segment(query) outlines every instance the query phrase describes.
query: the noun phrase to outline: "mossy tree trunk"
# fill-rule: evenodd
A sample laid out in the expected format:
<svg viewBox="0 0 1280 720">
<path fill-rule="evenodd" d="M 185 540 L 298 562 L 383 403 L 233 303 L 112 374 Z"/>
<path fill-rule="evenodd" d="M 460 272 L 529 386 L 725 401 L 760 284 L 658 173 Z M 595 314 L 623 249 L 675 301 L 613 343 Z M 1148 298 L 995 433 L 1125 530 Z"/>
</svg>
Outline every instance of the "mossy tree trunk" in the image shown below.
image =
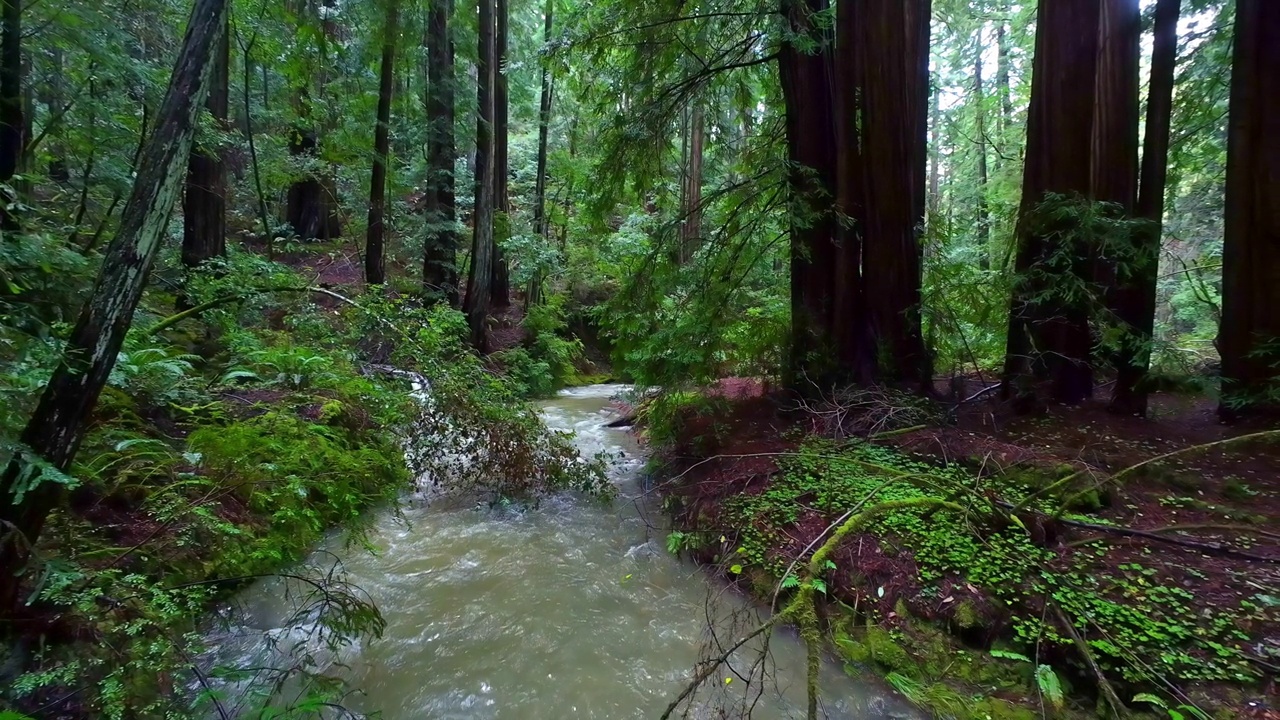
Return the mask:
<svg viewBox="0 0 1280 720">
<path fill-rule="evenodd" d="M 0 476 L 0 559 L 0 613 L 10 613 L 17 601 L 20 582 L 15 578 L 23 572 L 46 519 L 65 487 L 56 472 L 68 469 L 84 436 L 86 421 L 108 379 L 124 341 L 170 216 L 180 196 L 197 122 L 208 87 L 215 52 L 226 29 L 228 0 L 196 0 L 159 115 L 141 153 L 131 194 L 122 214 L 120 228 L 106 251 L 98 278 L 67 342 L 63 355 L 20 439 L 24 446 Z"/>
</svg>

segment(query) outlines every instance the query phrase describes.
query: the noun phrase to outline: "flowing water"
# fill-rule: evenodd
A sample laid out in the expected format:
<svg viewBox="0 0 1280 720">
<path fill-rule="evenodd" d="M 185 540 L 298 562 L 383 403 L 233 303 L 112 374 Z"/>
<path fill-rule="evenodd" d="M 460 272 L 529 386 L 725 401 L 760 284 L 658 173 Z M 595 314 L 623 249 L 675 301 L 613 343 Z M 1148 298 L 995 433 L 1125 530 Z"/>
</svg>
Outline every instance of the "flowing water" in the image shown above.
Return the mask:
<svg viewBox="0 0 1280 720">
<path fill-rule="evenodd" d="M 389 512 L 377 519 L 369 537 L 377 554 L 332 541 L 318 551 L 340 557 L 347 573 L 376 603 L 388 623 L 384 635 L 346 647 L 326 671 L 361 689 L 344 703 L 362 714 L 377 711 L 386 719 L 513 718 L 519 720 L 657 718 L 686 685 L 708 639 L 708 617 L 752 611 L 745 600 L 666 551 L 658 504 L 643 492 L 641 449 L 627 432 L 603 427 L 612 418 L 608 399 L 626 387 L 605 385 L 568 390 L 541 406 L 550 427 L 573 431 L 583 453 L 609 452 L 618 456 L 610 471 L 621 496 L 610 506 L 564 495 L 519 512 L 409 502 L 399 519 Z M 805 659 L 803 647 L 790 632 L 779 630 L 769 646 L 774 660 L 768 684 L 744 682 L 751 654 L 714 675 L 716 690 L 696 707 L 694 716 L 717 718 L 724 701 L 763 689 L 752 718 L 804 717 Z M 279 581 L 267 581 L 242 594 L 234 627 L 215 636 L 217 662 L 245 666 L 268 663 L 273 643 L 306 630 L 287 626 L 290 605 Z M 852 679 L 833 663 L 824 666 L 822 710 L 830 718 L 918 718 L 904 702 L 867 680 Z M 722 628 L 723 640 L 732 640 L 733 631 Z"/>
</svg>

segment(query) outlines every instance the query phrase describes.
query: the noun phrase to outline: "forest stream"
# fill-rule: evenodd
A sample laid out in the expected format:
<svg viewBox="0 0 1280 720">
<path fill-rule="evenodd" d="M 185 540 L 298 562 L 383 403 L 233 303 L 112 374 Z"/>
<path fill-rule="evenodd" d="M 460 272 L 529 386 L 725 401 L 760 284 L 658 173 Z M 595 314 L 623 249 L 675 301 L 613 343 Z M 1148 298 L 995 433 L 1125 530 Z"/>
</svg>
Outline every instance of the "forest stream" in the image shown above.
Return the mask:
<svg viewBox="0 0 1280 720">
<path fill-rule="evenodd" d="M 666 551 L 664 522 L 657 501 L 644 493 L 642 448 L 628 432 L 604 427 L 614 417 L 608 400 L 626 386 L 598 385 L 568 390 L 541 404 L 542 415 L 551 428 L 573 431 L 584 456 L 603 451 L 616 457 L 609 472 L 621 492 L 612 505 L 558 495 L 520 512 L 415 501 L 403 508 L 403 519 L 384 511 L 369 532 L 376 555 L 333 538 L 317 551 L 316 564 L 338 556 L 353 582 L 368 592 L 388 622 L 383 638 L 362 640 L 343 650 L 326 673 L 343 678 L 362 692 L 348 697 L 347 706 L 362 714 L 380 711 L 385 719 L 460 718 L 656 718 L 684 687 L 708 640 L 708 602 L 720 618 L 748 609 L 746 600 Z M 270 665 L 287 638 L 305 636 L 307 628 L 282 628 L 293 609 L 279 580 L 257 583 L 238 598 L 236 623 L 214 636 L 216 663 L 243 668 Z M 918 718 L 906 703 L 878 684 L 850 677 L 833 661 L 822 668 L 824 718 Z M 804 717 L 805 660 L 803 647 L 793 633 L 783 630 L 770 641 L 776 670 L 753 712 L 755 719 Z M 718 697 L 705 695 L 696 716 L 713 717 L 724 703 L 759 694 L 756 684 L 716 682 Z M 734 639 L 726 629 L 721 641 Z"/>
</svg>

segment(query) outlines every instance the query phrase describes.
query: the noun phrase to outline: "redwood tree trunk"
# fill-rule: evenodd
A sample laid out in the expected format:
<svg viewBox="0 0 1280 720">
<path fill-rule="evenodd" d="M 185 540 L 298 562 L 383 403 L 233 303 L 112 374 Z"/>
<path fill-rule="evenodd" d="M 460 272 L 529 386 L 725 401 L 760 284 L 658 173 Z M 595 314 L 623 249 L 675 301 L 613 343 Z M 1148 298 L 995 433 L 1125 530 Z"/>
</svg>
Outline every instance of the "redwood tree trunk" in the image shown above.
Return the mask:
<svg viewBox="0 0 1280 720">
<path fill-rule="evenodd" d="M 228 0 L 196 0 L 153 134 L 145 141 L 131 195 L 122 214 L 120 228 L 106 251 L 96 284 L 66 343 L 63 359 L 55 370 L 20 439 L 24 445 L 0 477 L 0 558 L 0 613 L 9 613 L 17 602 L 20 583 L 14 578 L 23 572 L 49 512 L 55 506 L 65 487 L 44 468 L 68 469 L 84 436 L 86 421 L 116 361 L 182 186 L 196 125 L 210 77 L 214 55 L 226 27 Z"/>
<path fill-rule="evenodd" d="M 1061 285 L 1085 282 L 1092 277 L 1087 248 L 1064 246 L 1063 235 L 1072 228 L 1052 226 L 1034 213 L 1048 193 L 1086 195 L 1090 187 L 1094 93 L 1098 55 L 1100 0 L 1041 0 L 1038 9 L 1036 43 L 1015 270 L 1018 276 L 1012 298 L 1004 374 L 1004 396 L 1015 398 L 1018 411 L 1031 411 L 1049 400 L 1074 405 L 1091 396 L 1093 387 L 1092 344 L 1088 308 L 1078 293 L 1063 294 Z"/>
<path fill-rule="evenodd" d="M 782 0 L 782 12 L 793 34 L 810 36 L 817 45 L 817 51 L 807 51 L 785 41 L 779 53 L 779 71 L 783 95 L 792 202 L 790 244 L 790 277 L 792 328 L 788 383 L 794 388 L 812 392 L 814 384 L 827 385 L 839 371 L 832 332 L 836 273 L 835 216 L 830 210 L 836 189 L 835 132 L 830 76 L 831 41 L 818 27 L 813 15 L 826 11 L 826 0 Z"/>
<path fill-rule="evenodd" d="M 211 143 L 203 147 L 198 144 L 192 150 L 188 164 L 183 205 L 183 235 L 181 259 L 185 268 L 194 269 L 211 258 L 224 256 L 226 252 L 226 173 L 221 149 Z M 221 129 L 226 130 L 229 108 L 228 74 L 229 62 L 229 35 L 225 28 L 214 58 L 206 107 Z"/>
<path fill-rule="evenodd" d="M 863 138 L 859 132 L 858 111 L 859 89 L 864 82 L 859 46 L 860 2 L 844 2 L 837 9 L 834 59 L 836 76 L 843 79 L 833 87 L 835 175 L 835 207 L 840 219 L 835 226 L 835 241 L 831 332 L 840 369 L 837 377 L 840 382 L 871 382 L 875 372 L 874 345 L 869 338 L 863 282 L 862 217 L 865 211 L 863 156 Z"/>
<path fill-rule="evenodd" d="M 533 216 L 534 230 L 549 245 L 549 226 L 546 213 L 549 126 L 551 117 L 554 85 L 554 80 L 548 65 L 544 63 L 542 70 L 542 78 L 539 117 L 539 129 L 534 212 Z M 535 273 L 531 279 L 526 294 L 526 304 L 530 305 L 542 302 L 542 277 Z M 544 44 L 550 42 L 553 25 L 554 0 L 546 0 L 544 12 Z"/>
<path fill-rule="evenodd" d="M 863 218 L 863 281 L 870 332 L 876 344 L 877 379 L 926 386 L 932 373 L 923 339 L 920 313 L 922 269 L 921 231 L 926 210 L 927 125 L 929 101 L 928 49 L 930 0 L 863 0 L 859 31 L 863 79 L 861 105 L 863 189 L 866 203 Z"/>
<path fill-rule="evenodd" d="M 24 132 L 22 72 L 21 21 L 22 4 L 20 0 L 3 0 L 3 8 L 0 14 L 0 116 L 0 183 L 12 186 L 22 155 L 25 141 Z M 0 196 L 0 231 L 11 234 L 19 229 L 17 218 L 9 212 L 7 199 Z"/>
<path fill-rule="evenodd" d="M 495 108 L 494 93 L 496 54 L 494 36 L 494 0 L 479 0 L 479 7 L 477 81 L 478 112 L 476 137 L 475 205 L 471 262 L 464 307 L 471 333 L 471 343 L 482 352 L 486 351 L 487 323 L 490 307 L 494 244 L 494 192 L 495 152 L 493 126 Z"/>
<path fill-rule="evenodd" d="M 429 300 L 446 302 L 456 308 L 459 304 L 459 285 L 456 259 L 459 239 L 456 224 L 454 165 L 456 161 L 454 128 L 455 112 L 454 43 L 449 22 L 452 15 L 452 0 L 431 0 L 427 34 L 429 87 L 427 108 L 428 126 L 427 149 L 428 171 L 425 208 L 426 226 L 423 266 L 424 296 Z"/>
<path fill-rule="evenodd" d="M 1148 223 L 1140 232 L 1134 254 L 1137 261 L 1132 272 L 1118 288 L 1115 297 L 1115 310 L 1119 319 L 1128 327 L 1133 336 L 1132 349 L 1117 359 L 1117 381 L 1112 400 L 1112 409 L 1120 413 L 1146 416 L 1149 393 L 1144 384 L 1150 361 L 1150 344 L 1153 338 L 1157 280 L 1168 163 L 1172 104 L 1177 58 L 1177 31 L 1181 0 L 1158 0 L 1155 12 L 1154 40 L 1139 187 L 1134 215 Z"/>
<path fill-rule="evenodd" d="M 983 79 L 984 66 L 982 54 L 983 50 L 979 41 L 975 54 L 974 71 L 974 96 L 978 179 L 977 222 L 977 229 L 982 248 L 979 262 L 982 269 L 988 271 L 991 267 L 992 245 L 990 235 L 991 222 L 987 194 L 987 189 L 989 181 L 987 131 L 984 84 Z"/>
<path fill-rule="evenodd" d="M 679 252 L 680 263 L 684 263 L 690 261 L 702 234 L 702 216 L 701 212 L 704 150 L 705 140 L 705 112 L 700 102 L 695 101 L 695 107 L 689 111 L 688 151 L 683 198 L 681 234 Z"/>
<path fill-rule="evenodd" d="M 502 250 L 502 244 L 510 236 L 509 161 L 509 94 L 507 69 L 509 7 L 508 0 L 496 0 L 496 63 L 494 67 L 494 130 L 495 138 L 494 161 L 494 191 L 495 229 L 491 302 L 495 307 L 504 308 L 510 305 L 510 281 L 508 264 Z"/>
<path fill-rule="evenodd" d="M 1245 415 L 1270 414 L 1280 411 L 1280 354 L 1275 349 L 1280 337 L 1280 187 L 1280 43 L 1280 4 L 1270 0 L 1238 0 L 1230 104 L 1223 267 L 1223 313 L 1218 343 L 1222 361 L 1223 400 L 1219 410 L 1226 421 Z"/>
<path fill-rule="evenodd" d="M 390 139 L 389 129 L 391 108 L 395 84 L 395 49 L 398 33 L 398 0 L 388 0 L 381 60 L 379 97 L 377 109 L 377 123 L 375 131 L 374 156 L 370 187 L 370 194 L 365 257 L 365 283 L 372 285 L 384 283 L 386 278 L 384 240 L 385 199 L 387 168 Z"/>
</svg>

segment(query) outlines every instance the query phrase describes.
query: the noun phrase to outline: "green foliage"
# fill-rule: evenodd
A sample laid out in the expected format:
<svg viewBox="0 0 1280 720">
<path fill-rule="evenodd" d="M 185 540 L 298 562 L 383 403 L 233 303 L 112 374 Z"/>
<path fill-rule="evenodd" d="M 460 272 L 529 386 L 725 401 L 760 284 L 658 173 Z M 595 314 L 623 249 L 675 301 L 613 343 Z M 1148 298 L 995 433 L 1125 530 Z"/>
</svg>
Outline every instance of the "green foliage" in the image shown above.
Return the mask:
<svg viewBox="0 0 1280 720">
<path fill-rule="evenodd" d="M 1056 647 L 1055 652 L 1070 655 L 1074 642 L 1045 620 L 1043 601 L 1048 597 L 1080 626 L 1090 628 L 1088 645 L 1106 671 L 1133 682 L 1150 682 L 1155 678 L 1248 681 L 1258 675 L 1246 658 L 1249 636 L 1240 626 L 1257 609 L 1248 599 L 1236 606 L 1192 607 L 1189 593 L 1175 581 L 1137 563 L 1120 564 L 1117 573 L 1099 569 L 1084 552 L 1067 556 L 1067 563 L 1055 553 L 1035 544 L 1021 519 L 1010 517 L 1002 529 L 973 530 L 990 522 L 980 514 L 967 518 L 948 511 L 905 508 L 887 512 L 867 526 L 890 557 L 903 553 L 925 595 L 965 582 L 995 600 L 1001 619 L 1010 625 L 1017 640 L 1016 650 L 993 650 L 994 657 L 1025 661 L 1032 647 Z M 766 571 L 786 589 L 799 587 L 799 578 L 782 575 L 793 560 L 787 553 L 789 532 L 809 512 L 817 512 L 825 523 L 865 504 L 932 497 L 972 503 L 974 479 L 958 466 L 940 467 L 906 457 L 893 450 L 860 442 L 809 441 L 795 455 L 778 458 L 779 471 L 761 491 L 728 498 L 722 521 L 738 535 L 732 562 Z M 1056 675 L 1046 668 L 1035 673 L 1043 694 L 1052 701 L 1063 694 Z M 1017 487 L 996 485 L 998 492 L 1017 497 Z"/>
<path fill-rule="evenodd" d="M 564 296 L 554 294 L 545 303 L 529 307 L 523 325 L 526 337 L 523 346 L 495 354 L 495 358 L 504 368 L 506 374 L 517 387 L 519 394 L 528 397 L 547 397 L 573 382 L 577 375 L 576 362 L 582 357 L 583 345 L 577 338 L 568 337 L 567 324 L 564 317 Z"/>
</svg>

